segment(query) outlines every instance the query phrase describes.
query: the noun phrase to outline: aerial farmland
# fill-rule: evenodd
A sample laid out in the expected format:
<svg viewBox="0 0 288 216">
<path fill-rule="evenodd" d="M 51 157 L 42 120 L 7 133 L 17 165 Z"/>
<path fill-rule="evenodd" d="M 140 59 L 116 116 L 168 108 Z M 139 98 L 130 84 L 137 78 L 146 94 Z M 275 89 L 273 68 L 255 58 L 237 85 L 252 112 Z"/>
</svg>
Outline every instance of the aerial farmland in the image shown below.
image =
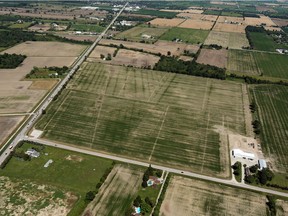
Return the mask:
<svg viewBox="0 0 288 216">
<path fill-rule="evenodd" d="M 151 1 L 119 2 L 63 1 L 49 2 L 44 1 L 30 2 L 9 1 L 0 3 L 0 185 L 0 215 L 67 215 L 71 216 L 118 215 L 128 216 L 137 215 L 170 216 L 198 215 L 286 215 L 288 203 L 287 119 L 288 65 L 288 1 L 263 2 L 259 1 Z"/>
</svg>

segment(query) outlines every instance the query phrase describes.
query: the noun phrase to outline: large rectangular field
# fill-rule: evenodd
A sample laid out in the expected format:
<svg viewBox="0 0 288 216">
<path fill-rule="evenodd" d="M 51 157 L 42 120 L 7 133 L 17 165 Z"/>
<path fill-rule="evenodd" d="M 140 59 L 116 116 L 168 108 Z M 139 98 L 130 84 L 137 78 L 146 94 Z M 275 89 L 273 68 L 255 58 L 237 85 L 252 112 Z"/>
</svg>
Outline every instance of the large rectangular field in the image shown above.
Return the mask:
<svg viewBox="0 0 288 216">
<path fill-rule="evenodd" d="M 258 106 L 258 113 L 259 119 L 261 123 L 261 145 L 265 154 L 265 158 L 272 163 L 272 168 L 281 172 L 288 172 L 288 159 L 287 155 L 288 149 L 287 143 L 288 137 L 287 131 L 288 131 L 287 100 L 288 87 L 284 86 L 268 85 L 258 85 L 256 86 L 251 86 L 250 91 L 256 102 Z"/>
<path fill-rule="evenodd" d="M 95 199 L 89 204 L 84 212 L 84 215 L 110 216 L 117 215 L 125 215 L 125 211 L 131 206 L 135 198 L 138 191 L 139 187 L 141 187 L 143 171 L 138 170 L 130 168 L 124 165 L 116 165 L 113 169 L 107 178 L 97 195 Z"/>
<path fill-rule="evenodd" d="M 178 39 L 182 41 L 182 42 L 196 44 L 203 43 L 210 32 L 207 30 L 198 30 L 194 29 L 180 28 L 176 27 L 170 29 L 160 37 L 161 40 L 165 40 L 172 41 Z"/>
<path fill-rule="evenodd" d="M 259 52 L 244 51 L 236 50 L 229 50 L 228 63 L 228 70 L 231 71 L 246 73 L 251 74 L 261 74 L 268 77 L 274 77 L 288 79 L 288 64 L 287 66 L 288 57 L 287 55 Z"/>
<path fill-rule="evenodd" d="M 260 52 L 256 52 L 252 54 L 254 55 L 254 57 L 261 72 L 264 76 L 268 76 L 282 78 L 288 79 L 288 63 L 287 65 L 288 60 L 288 56 L 286 55 L 277 54 Z"/>
<path fill-rule="evenodd" d="M 165 197 L 160 210 L 160 216 L 172 216 L 179 215 L 183 216 L 200 215 L 233 215 L 262 216 L 266 216 L 266 197 L 263 195 L 248 191 L 238 189 L 218 184 L 206 182 L 198 180 L 186 178 L 178 176 L 173 176 L 166 192 Z"/>
<path fill-rule="evenodd" d="M 237 72 L 246 73 L 249 75 L 260 75 L 261 72 L 260 71 L 255 60 L 254 53 L 255 52 L 251 52 L 239 50 L 229 50 L 228 55 L 228 61 L 227 68 L 229 72 Z"/>
<path fill-rule="evenodd" d="M 197 59 L 197 62 L 201 64 L 203 64 L 215 66 L 222 68 L 226 68 L 227 66 L 227 61 L 228 53 L 226 49 L 215 50 L 213 49 L 201 49 L 201 51 Z"/>
<path fill-rule="evenodd" d="M 144 40 L 145 41 L 149 41 L 153 42 L 158 40 L 160 36 L 164 34 L 168 29 L 168 28 L 153 27 L 147 28 L 149 27 L 136 26 L 136 27 L 129 29 L 116 35 L 115 38 L 124 40 L 125 39 L 139 42 L 140 41 Z"/>
<path fill-rule="evenodd" d="M 250 32 L 250 37 L 253 44 L 253 48 L 257 50 L 268 51 L 272 52 L 276 52 L 276 49 L 288 49 L 288 45 L 282 44 L 278 44 L 274 41 L 272 37 L 270 36 L 265 32 Z"/>
<path fill-rule="evenodd" d="M 249 43 L 247 38 L 245 34 L 241 33 L 230 32 L 226 32 L 210 31 L 210 32 L 204 44 L 207 45 L 216 44 L 223 47 L 223 48 L 236 49 L 241 49 L 244 47 L 249 47 Z"/>
<path fill-rule="evenodd" d="M 242 93 L 242 84 L 227 81 L 223 81 L 155 71 L 91 63 L 85 63 L 58 99 L 52 104 L 36 127 L 44 132 L 44 138 L 59 141 L 97 150 L 145 161 L 177 167 L 202 173 L 228 176 L 228 173 L 223 171 L 228 164 L 227 156 L 228 152 L 225 145 L 219 145 L 219 138 L 218 127 L 225 128 L 240 134 L 245 133 Z"/>
<path fill-rule="evenodd" d="M 198 29 L 207 30 L 211 30 L 213 26 L 214 22 L 201 20 L 194 20 L 188 19 L 186 20 L 179 25 L 178 27 L 185 28 Z"/>
</svg>

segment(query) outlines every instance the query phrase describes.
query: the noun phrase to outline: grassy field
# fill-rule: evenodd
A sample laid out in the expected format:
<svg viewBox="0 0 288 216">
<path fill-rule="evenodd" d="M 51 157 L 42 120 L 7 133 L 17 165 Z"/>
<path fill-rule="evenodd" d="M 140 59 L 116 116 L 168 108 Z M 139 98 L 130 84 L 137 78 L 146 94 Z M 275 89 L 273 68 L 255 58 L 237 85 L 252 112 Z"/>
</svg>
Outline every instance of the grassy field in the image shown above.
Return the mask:
<svg viewBox="0 0 288 216">
<path fill-rule="evenodd" d="M 287 74 L 288 68 L 288 63 L 287 65 L 288 60 L 288 56 L 286 55 L 277 54 L 267 53 L 253 53 L 256 63 L 260 70 L 263 74 L 265 76 L 277 77 L 282 78 L 288 79 L 288 72 Z"/>
<path fill-rule="evenodd" d="M 0 171 L 0 176 L 6 176 L 12 179 L 19 179 L 30 180 L 38 184 L 52 185 L 65 190 L 73 192 L 80 198 L 76 205 L 72 211 L 73 215 L 78 215 L 82 210 L 83 212 L 85 193 L 91 190 L 94 190 L 96 185 L 99 181 L 106 169 L 112 165 L 112 161 L 107 160 L 64 150 L 60 150 L 56 148 L 45 146 L 43 150 L 40 151 L 41 154 L 39 158 L 34 158 L 30 161 L 23 161 L 13 157 L 4 169 Z M 35 147 L 40 150 L 42 148 L 31 144 L 26 143 L 16 151 L 26 150 L 31 147 Z M 47 168 L 43 168 L 44 164 L 51 158 L 54 162 Z"/>
<path fill-rule="evenodd" d="M 189 43 L 203 43 L 207 37 L 209 33 L 209 31 L 207 30 L 200 30 L 184 28 L 179 28 L 175 27 L 170 29 L 159 38 L 162 40 L 166 40 L 171 41 L 176 39 L 180 39 L 184 42 Z"/>
<path fill-rule="evenodd" d="M 266 196 L 253 192 L 238 189 L 218 184 L 211 183 L 193 179 L 186 178 L 178 176 L 173 176 L 166 192 L 164 200 L 161 206 L 160 213 L 161 216 L 170 216 L 179 215 L 183 216 L 198 215 L 229 215 L 266 216 Z M 231 205 L 233 202 L 233 208 Z"/>
<path fill-rule="evenodd" d="M 223 47 L 223 48 L 236 49 L 242 49 L 242 47 L 249 47 L 249 43 L 247 39 L 245 34 L 241 33 L 230 32 L 226 32 L 210 31 L 210 32 L 204 43 L 205 45 L 216 44 Z"/>
<path fill-rule="evenodd" d="M 239 72 L 246 73 L 252 75 L 258 75 L 262 74 L 263 76 L 281 78 L 288 79 L 288 75 L 287 70 L 288 70 L 288 66 L 286 62 L 288 61 L 288 56 L 286 55 L 277 54 L 261 52 L 242 51 L 238 50 L 229 50 L 228 61 L 228 71 L 233 72 Z"/>
<path fill-rule="evenodd" d="M 91 148 L 95 150 L 151 162 L 173 166 L 208 174 L 219 174 L 226 165 L 222 160 L 228 153 L 221 151 L 219 143 L 219 134 L 215 131 L 218 126 L 223 126 L 238 133 L 245 133 L 242 98 L 242 85 L 237 83 L 168 73 L 92 63 L 86 63 L 81 70 L 53 104 L 38 123 L 37 128 L 44 131 L 44 138 L 70 143 L 79 146 Z"/>
<path fill-rule="evenodd" d="M 69 30 L 80 31 L 96 32 L 102 32 L 104 29 L 104 27 L 96 25 L 97 24 L 72 24 L 70 28 L 69 29 Z"/>
<path fill-rule="evenodd" d="M 87 207 L 84 214 L 87 215 L 107 216 L 120 215 L 125 215 L 125 211 L 132 205 L 133 201 L 136 197 L 137 191 L 140 186 L 141 188 L 142 176 L 145 169 L 135 169 L 126 165 L 116 165 L 109 175 L 101 188 L 98 193 L 96 197 Z"/>
<path fill-rule="evenodd" d="M 255 99 L 258 106 L 258 113 L 259 119 L 261 123 L 261 145 L 266 156 L 272 163 L 274 169 L 287 173 L 288 169 L 288 159 L 286 155 L 288 151 L 288 147 L 286 144 L 288 137 L 287 131 L 288 129 L 287 102 L 288 88 L 284 86 L 264 85 L 258 86 L 251 86 L 251 93 Z"/>
<path fill-rule="evenodd" d="M 168 29 L 169 28 L 163 28 L 149 27 L 151 28 L 140 26 L 136 26 L 136 27 L 129 29 L 116 35 L 116 38 L 119 39 L 126 39 L 139 42 L 140 41 L 144 40 L 145 41 L 153 42 L 158 40 L 161 35 L 165 33 Z M 152 37 L 147 39 L 143 37 L 142 37 L 142 35 L 143 35 L 151 36 Z"/>
<path fill-rule="evenodd" d="M 228 55 L 228 61 L 227 68 L 229 72 L 241 72 L 246 73 L 250 75 L 260 75 L 261 72 L 260 72 L 256 62 L 255 60 L 254 53 L 240 50 L 229 50 Z"/>
<path fill-rule="evenodd" d="M 31 24 L 31 22 L 25 22 L 23 23 L 15 23 L 9 26 L 9 28 L 19 28 L 24 29 L 28 28 Z"/>
<path fill-rule="evenodd" d="M 147 15 L 154 16 L 161 18 L 172 18 L 176 16 L 178 14 L 174 12 L 169 12 L 156 10 L 142 9 L 141 9 L 137 11 L 132 12 L 135 14 Z"/>
<path fill-rule="evenodd" d="M 274 42 L 273 38 L 268 35 L 268 34 L 260 32 L 250 32 L 251 39 L 253 43 L 254 47 L 254 49 L 258 50 L 267 51 L 276 52 L 276 49 L 279 48 L 288 49 L 288 46 L 286 45 L 276 44 L 278 43 Z"/>
</svg>

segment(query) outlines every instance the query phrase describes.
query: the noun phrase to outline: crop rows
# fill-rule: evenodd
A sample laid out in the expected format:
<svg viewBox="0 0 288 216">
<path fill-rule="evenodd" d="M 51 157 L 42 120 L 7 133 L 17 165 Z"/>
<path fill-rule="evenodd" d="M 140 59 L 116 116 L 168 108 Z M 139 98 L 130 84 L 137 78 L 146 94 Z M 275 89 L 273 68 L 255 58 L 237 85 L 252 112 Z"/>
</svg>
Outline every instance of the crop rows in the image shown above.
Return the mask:
<svg viewBox="0 0 288 216">
<path fill-rule="evenodd" d="M 241 84 L 237 84 L 227 81 L 222 81 L 161 72 L 88 63 L 81 70 L 54 104 L 48 110 L 38 124 L 38 128 L 44 130 L 46 138 L 73 144 L 127 157 L 179 167 L 199 172 L 214 173 L 219 173 L 221 169 L 219 143 L 219 134 L 214 130 L 220 125 L 239 133 L 245 133 L 243 111 Z"/>
<path fill-rule="evenodd" d="M 257 86 L 252 88 L 252 92 L 255 98 L 258 105 L 259 113 L 259 118 L 261 122 L 261 131 L 262 145 L 263 149 L 271 161 L 275 161 L 275 165 L 279 170 L 287 172 L 288 168 L 288 159 L 286 153 L 288 151 L 288 147 L 286 144 L 288 137 L 287 131 L 288 131 L 287 101 L 288 88 L 284 86 L 274 86 L 270 85 L 264 86 Z"/>
</svg>

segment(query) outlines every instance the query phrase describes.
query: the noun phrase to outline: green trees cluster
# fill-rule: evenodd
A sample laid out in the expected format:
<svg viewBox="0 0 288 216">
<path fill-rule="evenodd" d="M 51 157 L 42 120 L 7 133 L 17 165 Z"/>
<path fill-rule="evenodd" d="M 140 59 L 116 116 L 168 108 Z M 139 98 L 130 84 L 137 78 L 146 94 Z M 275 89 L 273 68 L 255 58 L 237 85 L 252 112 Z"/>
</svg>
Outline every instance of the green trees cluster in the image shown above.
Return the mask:
<svg viewBox="0 0 288 216">
<path fill-rule="evenodd" d="M 249 168 L 252 174 L 248 176 L 245 176 L 244 181 L 251 184 L 254 183 L 264 185 L 265 185 L 270 181 L 273 179 L 274 175 L 272 171 L 268 168 L 264 168 L 261 170 L 256 170 L 256 172 L 253 172 L 255 169 L 256 168 Z"/>
<path fill-rule="evenodd" d="M 235 179 L 239 182 L 241 182 L 242 174 L 242 166 L 241 162 L 237 161 L 233 166 L 232 164 L 233 174 L 235 175 Z"/>
<path fill-rule="evenodd" d="M 186 62 L 175 57 L 165 56 L 161 56 L 161 57 L 158 63 L 156 63 L 153 69 L 155 70 L 172 72 L 175 73 L 185 74 L 204 77 L 214 78 L 223 80 L 226 79 L 225 69 L 219 68 L 215 66 L 200 64 L 195 61 Z"/>
<path fill-rule="evenodd" d="M 9 69 L 18 67 L 24 60 L 26 57 L 25 55 L 11 54 L 3 53 L 5 54 L 0 55 L 0 68 L 2 69 L 4 68 Z"/>
<path fill-rule="evenodd" d="M 269 209 L 270 216 L 276 216 L 277 214 L 276 201 L 275 197 L 271 195 L 267 195 L 266 197 L 267 197 L 268 202 L 266 202 L 267 205 Z"/>
<path fill-rule="evenodd" d="M 261 126 L 260 121 L 256 119 L 257 120 L 252 121 L 253 129 L 254 133 L 258 135 L 261 133 Z"/>
<path fill-rule="evenodd" d="M 147 187 L 147 181 L 149 180 L 149 176 L 153 176 L 154 174 L 155 169 L 150 166 L 152 165 L 149 165 L 149 166 L 145 172 L 144 173 L 142 180 L 143 180 L 142 183 L 142 187 L 145 188 Z"/>
</svg>

